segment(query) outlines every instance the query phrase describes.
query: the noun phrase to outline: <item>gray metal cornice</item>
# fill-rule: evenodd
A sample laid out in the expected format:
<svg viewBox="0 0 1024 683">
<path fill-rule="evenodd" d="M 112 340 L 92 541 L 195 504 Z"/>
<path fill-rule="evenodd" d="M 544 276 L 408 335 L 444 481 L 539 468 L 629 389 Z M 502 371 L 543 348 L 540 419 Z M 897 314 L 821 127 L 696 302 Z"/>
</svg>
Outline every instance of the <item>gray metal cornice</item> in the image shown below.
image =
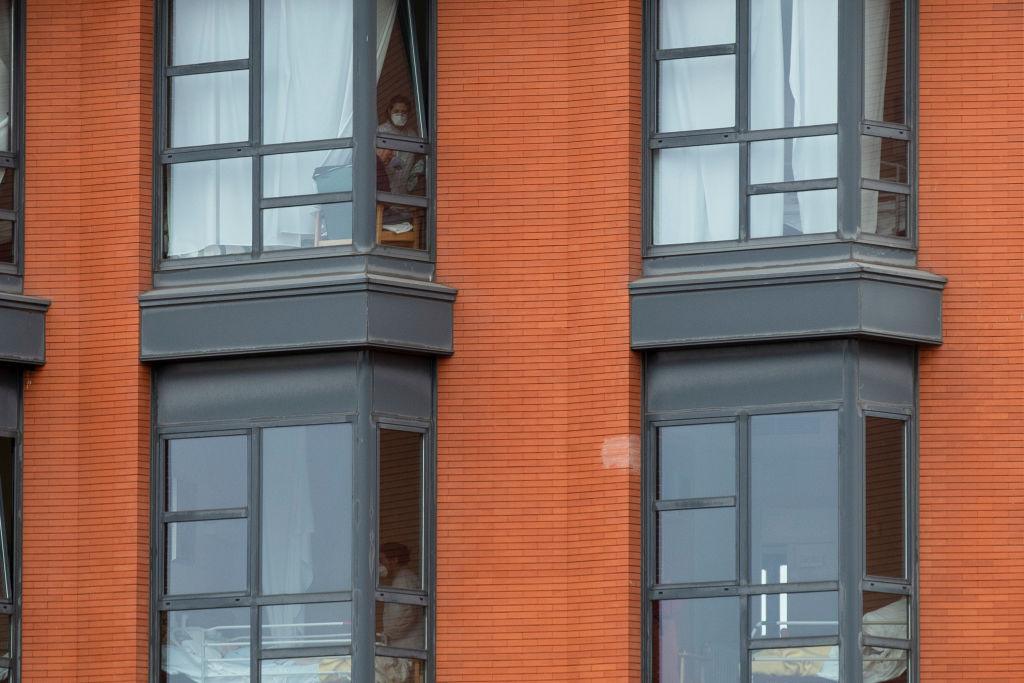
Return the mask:
<svg viewBox="0 0 1024 683">
<path fill-rule="evenodd" d="M 42 365 L 45 361 L 45 315 L 50 305 L 50 301 L 42 298 L 16 294 L 0 293 L 0 362 L 33 365 Z"/>
</svg>

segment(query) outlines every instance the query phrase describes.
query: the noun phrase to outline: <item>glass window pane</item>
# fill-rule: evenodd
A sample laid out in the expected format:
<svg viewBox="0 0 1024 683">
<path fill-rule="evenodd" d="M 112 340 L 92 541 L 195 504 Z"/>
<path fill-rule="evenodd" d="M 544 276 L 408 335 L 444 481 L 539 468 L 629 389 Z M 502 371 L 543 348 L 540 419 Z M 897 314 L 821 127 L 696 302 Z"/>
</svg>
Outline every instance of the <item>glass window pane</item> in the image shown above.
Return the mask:
<svg viewBox="0 0 1024 683">
<path fill-rule="evenodd" d="M 204 681 L 216 681 L 228 672 L 233 683 L 245 683 L 249 681 L 251 636 L 250 631 L 250 611 L 247 607 L 167 612 L 161 613 L 161 669 L 164 675 L 163 680 L 168 683 Z"/>
<path fill-rule="evenodd" d="M 868 416 L 865 418 L 866 440 L 865 444 L 866 572 L 871 576 L 902 578 L 906 576 L 905 565 L 906 550 L 905 453 L 905 421 Z"/>
<path fill-rule="evenodd" d="M 863 680 L 869 683 L 909 683 L 909 652 L 905 650 L 867 646 L 862 646 Z"/>
<path fill-rule="evenodd" d="M 422 515 L 423 496 L 422 481 L 423 477 L 422 464 L 423 453 L 422 434 L 400 430 L 380 429 L 379 434 L 379 471 L 380 557 L 380 584 L 391 588 L 418 590 L 422 588 L 423 564 L 422 541 L 423 530 Z"/>
<path fill-rule="evenodd" d="M 179 258 L 250 253 L 252 238 L 252 161 L 249 157 L 176 164 L 168 166 L 167 185 L 167 258 Z"/>
<path fill-rule="evenodd" d="M 394 603 L 376 602 L 376 641 L 378 645 L 422 650 L 426 649 L 426 626 L 427 612 L 425 607 L 414 605 Z"/>
<path fill-rule="evenodd" d="M 397 3 L 387 0 L 377 0 L 377 9 L 379 30 L 377 55 L 379 68 L 377 86 L 377 108 L 378 134 L 417 137 L 423 136 L 419 123 L 417 88 L 418 80 L 420 91 L 424 90 L 425 81 L 413 73 L 413 63 L 410 59 L 410 48 L 402 25 L 403 17 L 399 16 Z"/>
<path fill-rule="evenodd" d="M 909 638 L 909 604 L 907 596 L 873 592 L 864 592 L 863 597 L 863 635 L 888 638 L 905 639 Z"/>
<path fill-rule="evenodd" d="M 654 186 L 654 244 L 679 244 L 738 239 L 739 230 L 739 145 L 731 144 L 663 149 L 655 151 Z"/>
<path fill-rule="evenodd" d="M 426 155 L 383 148 L 377 148 L 377 191 L 418 196 L 426 196 L 426 177 L 427 159 Z"/>
<path fill-rule="evenodd" d="M 264 0 L 263 35 L 264 60 L 263 91 L 263 143 L 277 143 L 351 137 L 353 109 L 352 92 L 353 75 L 352 22 L 352 3 L 333 0 L 295 0 L 291 2 Z"/>
<path fill-rule="evenodd" d="M 735 55 L 726 55 L 662 61 L 658 63 L 659 78 L 658 91 L 658 130 L 665 132 L 735 127 Z"/>
<path fill-rule="evenodd" d="M 791 638 L 838 635 L 838 592 L 816 592 L 756 595 L 749 597 L 750 638 Z"/>
<path fill-rule="evenodd" d="M 229 519 L 225 520 L 173 523 L 166 525 L 165 565 L 166 569 L 166 589 L 168 594 L 179 595 L 244 591 L 247 585 L 247 519 Z"/>
<path fill-rule="evenodd" d="M 17 171 L 13 169 L 0 169 L 0 209 L 15 210 L 15 190 Z"/>
<path fill-rule="evenodd" d="M 664 427 L 659 429 L 659 485 L 658 498 L 663 499 L 682 499 L 736 495 L 736 423 L 718 423 L 713 424 Z"/>
<path fill-rule="evenodd" d="M 751 36 L 750 65 L 750 125 L 752 129 L 768 129 L 836 123 L 838 99 L 838 0 L 751 0 L 750 32 Z"/>
<path fill-rule="evenodd" d="M 425 249 L 425 237 L 426 209 L 408 205 L 385 202 L 377 202 L 377 240 L 379 244 L 386 246 L 401 247 L 415 249 Z"/>
<path fill-rule="evenodd" d="M 383 656 L 378 655 L 375 659 L 375 680 L 382 683 L 386 681 L 394 681 L 404 683 L 423 683 L 425 679 L 425 663 L 420 660 Z"/>
<path fill-rule="evenodd" d="M 0 657 L 11 657 L 12 649 L 12 631 L 11 616 L 4 614 L 0 616 Z"/>
<path fill-rule="evenodd" d="M 904 194 L 871 190 L 861 190 L 861 229 L 863 233 L 889 237 L 904 238 L 909 236 L 909 195 Z"/>
<path fill-rule="evenodd" d="M 837 412 L 817 412 L 753 416 L 750 421 L 751 531 L 750 581 L 756 584 L 838 580 L 838 433 Z"/>
<path fill-rule="evenodd" d="M 825 681 L 839 681 L 839 646 L 806 646 L 789 648 L 756 650 L 751 652 L 751 683 L 821 683 Z"/>
<path fill-rule="evenodd" d="M 736 4 L 734 0 L 659 0 L 659 49 L 681 48 L 734 43 L 736 26 Z"/>
<path fill-rule="evenodd" d="M 335 149 L 264 156 L 263 161 L 263 197 L 268 198 L 352 191 L 352 149 Z"/>
<path fill-rule="evenodd" d="M 13 596 L 14 556 L 14 547 L 13 543 L 15 518 L 14 481 L 16 461 L 15 456 L 15 440 L 10 438 L 0 438 L 0 494 L 2 494 L 2 527 L 0 527 L 0 543 L 2 543 L 2 565 L 0 569 L 3 575 L 0 584 L 0 599 L 11 601 Z"/>
<path fill-rule="evenodd" d="M 352 604 L 346 602 L 264 606 L 261 610 L 262 649 L 273 649 L 307 647 L 347 646 L 351 644 L 352 628 Z"/>
<path fill-rule="evenodd" d="M 244 59 L 248 57 L 249 23 L 249 0 L 174 0 L 171 8 L 172 33 L 171 37 L 172 65 L 178 65 Z"/>
<path fill-rule="evenodd" d="M 838 195 L 835 189 L 807 191 L 754 195 L 750 196 L 750 234 L 752 238 L 788 236 L 837 232 L 837 205 Z"/>
<path fill-rule="evenodd" d="M 328 656 L 326 657 L 313 657 L 265 660 L 260 661 L 260 671 L 262 683 L 291 683 L 311 681 L 318 683 L 351 683 L 351 656 Z"/>
<path fill-rule="evenodd" d="M 263 429 L 262 472 L 262 514 L 261 563 L 262 591 L 264 595 L 340 591 L 351 590 L 353 493 L 352 486 L 352 429 L 350 423 Z"/>
<path fill-rule="evenodd" d="M 247 141 L 249 137 L 249 104 L 248 100 L 249 72 L 244 70 L 171 77 L 170 147 L 185 147 Z"/>
<path fill-rule="evenodd" d="M 861 141 L 862 171 L 862 177 L 870 179 L 895 182 L 905 184 L 909 184 L 909 143 L 903 140 L 866 136 L 862 136 Z"/>
<path fill-rule="evenodd" d="M 658 583 L 664 584 L 679 583 L 691 583 L 736 580 L 736 551 L 735 508 L 711 508 L 660 512 L 658 516 Z"/>
<path fill-rule="evenodd" d="M 265 251 L 288 249 L 350 245 L 352 238 L 352 202 L 297 206 L 263 210 L 263 233 L 264 247 Z"/>
<path fill-rule="evenodd" d="M 865 119 L 897 123 L 905 123 L 904 73 L 905 69 L 905 0 L 865 0 L 864 69 Z"/>
<path fill-rule="evenodd" d="M 740 679 L 740 598 L 707 598 L 703 599 L 659 601 L 653 603 L 653 631 L 655 638 L 654 680 L 658 683 L 737 683 Z"/>
<path fill-rule="evenodd" d="M 14 222 L 9 220 L 0 220 L 0 263 L 13 263 L 14 259 Z"/>
<path fill-rule="evenodd" d="M 0 151 L 11 151 L 13 147 L 11 138 L 12 122 L 14 107 L 12 69 L 14 61 L 13 56 L 13 40 L 14 26 L 13 3 L 9 0 L 0 0 L 0 66 L 0 111 Z"/>
<path fill-rule="evenodd" d="M 217 509 L 246 507 L 248 494 L 248 438 L 243 435 L 179 439 L 170 440 L 167 445 L 167 477 L 166 508 L 170 511 Z"/>
<path fill-rule="evenodd" d="M 833 178 L 837 177 L 837 136 L 816 136 L 812 137 L 784 139 L 755 142 L 750 143 L 750 184 L 759 184 Z"/>
</svg>

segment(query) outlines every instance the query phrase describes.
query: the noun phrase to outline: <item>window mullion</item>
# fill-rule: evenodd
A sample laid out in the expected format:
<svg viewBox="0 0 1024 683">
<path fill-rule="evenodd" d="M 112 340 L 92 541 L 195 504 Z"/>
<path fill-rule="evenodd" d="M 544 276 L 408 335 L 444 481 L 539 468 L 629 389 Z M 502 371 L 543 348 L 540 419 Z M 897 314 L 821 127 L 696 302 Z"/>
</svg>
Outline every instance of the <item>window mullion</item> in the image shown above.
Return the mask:
<svg viewBox="0 0 1024 683">
<path fill-rule="evenodd" d="M 750 465 L 749 460 L 750 443 L 749 432 L 749 414 L 743 413 L 738 416 L 736 426 L 738 430 L 737 447 L 738 478 L 737 493 L 737 522 L 739 526 L 737 537 L 738 569 L 738 582 L 740 586 L 749 586 L 750 558 L 749 546 L 750 542 L 749 500 Z M 740 663 L 741 681 L 750 681 L 750 627 L 749 598 L 742 596 L 740 604 Z M 741 14 L 746 15 L 747 0 L 740 0 Z M 744 195 L 744 205 L 748 204 Z"/>
<path fill-rule="evenodd" d="M 250 20 L 249 58 L 249 96 L 250 144 L 256 146 L 262 144 L 262 91 L 263 87 L 262 76 L 263 63 L 262 46 L 262 0 L 250 0 L 249 16 Z M 257 154 L 253 156 L 252 171 L 252 244 L 251 255 L 253 259 L 258 259 L 263 251 L 263 237 L 262 220 L 263 216 L 260 204 L 262 196 L 262 156 Z"/>
<path fill-rule="evenodd" d="M 737 0 L 737 98 L 737 114 L 736 131 L 745 132 L 749 130 L 749 113 L 750 107 L 749 90 L 749 66 L 750 0 Z M 749 183 L 749 142 L 740 142 L 739 193 L 739 242 L 746 242 L 750 239 L 749 201 L 747 195 L 747 190 Z"/>
</svg>

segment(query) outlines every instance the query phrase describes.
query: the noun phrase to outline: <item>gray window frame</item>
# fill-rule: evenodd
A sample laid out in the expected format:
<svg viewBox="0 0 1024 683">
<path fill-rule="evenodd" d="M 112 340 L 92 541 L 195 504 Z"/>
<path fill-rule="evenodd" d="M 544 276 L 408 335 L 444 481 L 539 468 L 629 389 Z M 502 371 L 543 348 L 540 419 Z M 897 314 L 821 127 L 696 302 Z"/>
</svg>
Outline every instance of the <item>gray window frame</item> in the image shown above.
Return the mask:
<svg viewBox="0 0 1024 683">
<path fill-rule="evenodd" d="M 159 0 L 155 5 L 154 78 L 154 160 L 152 253 L 154 272 L 166 274 L 225 266 L 267 265 L 314 259 L 314 264 L 324 259 L 346 260 L 369 253 L 432 264 L 435 256 L 435 205 L 434 198 L 436 118 L 436 0 L 420 0 L 427 4 L 427 64 L 413 66 L 424 70 L 427 87 L 414 78 L 415 97 L 426 105 L 416 107 L 425 135 L 421 139 L 377 135 L 376 65 L 376 0 L 356 0 L 353 4 L 354 48 L 353 134 L 352 138 L 273 144 L 261 143 L 262 129 L 262 0 L 249 0 L 249 58 L 184 66 L 170 66 L 171 6 L 174 0 Z M 246 254 L 164 259 L 165 237 L 166 166 L 173 163 L 247 157 L 253 159 L 252 208 L 252 249 Z M 249 138 L 248 142 L 177 148 L 169 148 L 170 76 L 220 72 L 247 68 L 249 75 Z M 267 155 L 331 149 L 353 149 L 353 191 L 347 192 L 262 199 L 262 157 Z M 262 209 L 333 202 L 352 201 L 353 232 L 351 245 L 262 251 Z M 377 192 L 375 148 L 385 148 L 427 155 L 425 197 Z M 378 200 L 425 208 L 424 250 L 376 244 L 376 204 Z M 414 0 L 399 0 L 399 18 L 395 27 L 411 37 L 410 54 L 418 54 L 412 20 Z"/>
<path fill-rule="evenodd" d="M 740 683 L 750 681 L 750 651 L 781 647 L 840 645 L 841 680 L 861 680 L 861 645 L 905 649 L 909 652 L 908 681 L 917 683 L 919 647 L 917 620 L 917 473 L 916 408 L 868 401 L 856 402 L 826 400 L 777 404 L 758 404 L 718 409 L 697 409 L 649 413 L 645 420 L 643 465 L 641 474 L 643 551 L 641 560 L 643 581 L 642 618 L 642 681 L 653 682 L 654 660 L 654 603 L 663 600 L 720 597 L 740 598 Z M 767 585 L 753 584 L 749 581 L 750 520 L 749 425 L 753 416 L 836 410 L 838 418 L 839 503 L 839 568 L 837 581 Z M 657 583 L 657 515 L 660 509 L 657 490 L 659 459 L 659 430 L 664 427 L 730 422 L 736 424 L 737 492 L 731 504 L 736 511 L 737 580 L 707 583 L 665 585 Z M 906 580 L 866 576 L 864 537 L 866 523 L 865 482 L 865 448 L 866 418 L 870 416 L 901 420 L 905 423 L 905 455 L 904 478 L 906 541 Z M 751 595 L 837 590 L 839 598 L 839 635 L 832 637 L 809 637 L 759 640 L 753 649 L 747 627 L 749 606 L 746 597 Z M 909 636 L 907 640 L 862 636 L 862 593 L 868 591 L 908 596 Z M 724 499 L 694 499 L 688 509 L 729 506 Z"/>
<path fill-rule="evenodd" d="M 14 457 L 11 487 L 13 494 L 13 529 L 3 529 L 9 537 L 6 542 L 10 553 L 11 581 L 11 600 L 7 602 L 0 602 L 0 614 L 10 615 L 11 641 L 11 656 L 7 658 L 0 657 L 0 667 L 7 666 L 10 673 L 10 683 L 19 683 L 21 679 L 21 639 L 22 571 L 22 482 L 23 460 L 22 437 L 20 430 L 0 428 L 0 437 L 14 440 Z M 0 510 L 3 504 L 2 492 L 0 492 Z"/>
<path fill-rule="evenodd" d="M 644 0 L 643 117 L 642 247 L 644 258 L 679 257 L 738 251 L 745 262 L 769 262 L 779 257 L 771 253 L 787 246 L 828 254 L 829 244 L 856 241 L 887 250 L 917 250 L 917 146 L 915 133 L 917 118 L 917 0 L 905 0 L 904 100 L 906 109 L 906 125 L 867 121 L 863 115 L 864 87 L 863 68 L 864 0 L 839 0 L 838 62 L 844 66 L 838 81 L 838 122 L 834 124 L 766 130 L 749 130 L 749 52 L 748 29 L 751 0 L 736 0 L 736 43 L 666 50 L 658 49 L 658 0 Z M 729 143 L 739 143 L 739 239 L 685 244 L 653 244 L 654 173 L 654 152 L 659 149 Z M 663 60 L 729 54 L 736 54 L 736 126 L 730 128 L 664 133 L 657 131 L 658 63 Z M 758 193 L 838 188 L 837 232 L 756 239 L 749 238 L 749 197 Z M 833 179 L 750 185 L 749 180 L 749 143 L 754 141 L 833 134 L 838 136 L 838 176 Z M 908 195 L 907 238 L 896 238 L 860 232 L 861 189 L 873 189 Z M 861 179 L 861 135 L 908 140 L 908 184 Z"/>
<path fill-rule="evenodd" d="M 25 86 L 25 13 L 23 0 L 12 0 L 13 21 L 12 26 L 12 47 L 13 61 L 11 69 L 11 117 L 9 138 L 11 150 L 7 152 L 0 151 L 0 168 L 15 171 L 14 198 L 14 210 L 0 210 L 0 219 L 14 221 L 12 246 L 13 262 L 0 264 L 0 289 L 20 292 L 24 273 L 24 208 Z"/>
</svg>

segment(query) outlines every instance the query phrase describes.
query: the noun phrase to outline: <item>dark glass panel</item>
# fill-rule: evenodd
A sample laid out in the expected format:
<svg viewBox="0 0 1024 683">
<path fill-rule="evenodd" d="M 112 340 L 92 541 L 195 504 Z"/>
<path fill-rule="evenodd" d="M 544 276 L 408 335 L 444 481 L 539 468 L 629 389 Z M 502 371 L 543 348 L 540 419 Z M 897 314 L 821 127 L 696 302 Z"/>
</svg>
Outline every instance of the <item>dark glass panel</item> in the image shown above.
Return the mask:
<svg viewBox="0 0 1024 683">
<path fill-rule="evenodd" d="M 12 619 L 10 615 L 0 614 L 0 657 L 4 657 L 8 658 L 12 656 L 13 633 L 12 624 Z"/>
<path fill-rule="evenodd" d="M 14 222 L 9 220 L 0 220 L 0 263 L 14 263 Z"/>
<path fill-rule="evenodd" d="M 15 147 L 14 142 L 11 138 L 13 130 L 12 124 L 15 106 L 13 90 L 13 76 L 14 50 L 13 35 L 15 31 L 13 7 L 14 3 L 10 0 L 0 0 L 0 151 L 12 151 Z"/>
<path fill-rule="evenodd" d="M 348 424 L 321 425 L 272 428 L 263 430 L 261 518 L 261 565 L 262 593 L 268 595 L 351 590 L 353 502 L 352 475 L 352 427 Z"/>
<path fill-rule="evenodd" d="M 734 508 L 709 508 L 660 512 L 658 518 L 658 584 L 691 583 L 736 580 L 736 537 Z"/>
<path fill-rule="evenodd" d="M 861 647 L 863 667 L 863 680 L 867 683 L 909 683 L 909 665 L 910 653 L 904 650 L 867 646 Z"/>
<path fill-rule="evenodd" d="M 902 578 L 906 576 L 905 565 L 906 550 L 905 447 L 905 421 L 868 416 L 865 419 L 865 438 L 866 574 L 873 576 Z"/>
<path fill-rule="evenodd" d="M 909 207 L 910 196 L 905 194 L 862 189 L 861 194 L 861 229 L 863 233 L 884 236 L 902 238 L 908 237 Z"/>
<path fill-rule="evenodd" d="M 264 650 L 287 648 L 347 646 L 351 644 L 352 632 L 352 604 L 346 602 L 264 606 L 260 608 L 261 618 L 261 646 Z"/>
<path fill-rule="evenodd" d="M 15 210 L 15 189 L 17 173 L 14 169 L 0 169 L 0 209 Z"/>
<path fill-rule="evenodd" d="M 839 646 L 806 646 L 801 647 L 755 650 L 751 651 L 751 683 L 823 683 L 827 681 L 839 681 Z"/>
<path fill-rule="evenodd" d="M 659 429 L 659 443 L 658 498 L 663 499 L 682 499 L 736 495 L 736 423 L 717 423 L 713 424 L 664 427 Z"/>
<path fill-rule="evenodd" d="M 375 659 L 375 680 L 380 683 L 394 681 L 398 683 L 425 683 L 425 663 L 420 660 L 383 656 L 378 655 Z"/>
<path fill-rule="evenodd" d="M 376 602 L 376 641 L 378 645 L 421 650 L 426 649 L 426 630 L 427 612 L 426 607 L 414 605 L 396 603 Z"/>
<path fill-rule="evenodd" d="M 403 3 L 385 2 L 378 1 L 378 61 L 379 75 L 377 83 L 377 109 L 378 135 L 387 136 L 424 137 L 419 122 L 420 113 L 419 106 L 421 99 L 418 95 L 423 92 L 422 82 L 413 71 L 412 55 Z"/>
<path fill-rule="evenodd" d="M 166 584 L 167 593 L 178 595 L 245 591 L 247 584 L 247 522 L 244 518 L 223 520 L 174 523 L 166 524 L 166 544 L 165 548 Z"/>
<path fill-rule="evenodd" d="M 377 191 L 417 196 L 426 196 L 426 177 L 427 159 L 426 155 L 378 147 L 376 151 L 377 157 Z"/>
<path fill-rule="evenodd" d="M 653 670 L 655 683 L 739 683 L 740 677 L 740 599 L 730 597 L 664 601 L 653 602 L 653 633 L 655 638 Z"/>
<path fill-rule="evenodd" d="M 170 511 L 180 511 L 247 507 L 248 494 L 248 437 L 243 435 L 174 439 L 167 442 L 167 475 L 166 508 Z"/>
<path fill-rule="evenodd" d="M 756 584 L 813 581 L 833 581 L 838 579 L 838 419 L 835 411 L 753 416 L 750 423 L 751 445 L 750 461 L 751 475 L 751 534 L 750 581 Z"/>
<path fill-rule="evenodd" d="M 909 183 L 909 143 L 903 140 L 868 136 L 861 136 L 862 177 L 869 179 L 887 181 L 905 184 Z"/>
<path fill-rule="evenodd" d="M 377 202 L 377 242 L 384 246 L 401 247 L 415 249 L 425 249 L 425 239 L 426 209 L 409 205 L 385 202 Z"/>
<path fill-rule="evenodd" d="M 160 614 L 161 670 L 160 683 L 194 683 L 198 681 L 216 681 L 228 671 L 232 683 L 245 683 L 249 681 L 251 633 L 249 608 L 227 608 L 165 612 Z"/>
<path fill-rule="evenodd" d="M 422 588 L 423 566 L 422 540 L 423 536 L 422 506 L 423 502 L 423 457 L 422 434 L 408 431 L 381 429 L 379 433 L 379 454 L 380 573 L 379 582 L 382 586 L 416 591 Z"/>
<path fill-rule="evenodd" d="M 864 8 L 865 24 L 864 78 L 865 110 L 865 119 L 901 124 L 906 122 L 905 101 L 905 0 L 865 0 Z"/>
<path fill-rule="evenodd" d="M 815 592 L 813 593 L 794 593 L 755 595 L 749 598 L 749 616 L 752 638 L 791 638 L 838 635 L 838 592 Z"/>
<path fill-rule="evenodd" d="M 0 543 L 2 543 L 2 555 L 3 563 L 2 568 L 3 576 L 0 585 L 0 600 L 9 601 L 13 600 L 14 555 L 14 527 L 15 517 L 14 480 L 16 464 L 15 440 L 8 438 L 0 438 L 0 493 L 2 497 L 2 528 L 0 528 Z"/>
<path fill-rule="evenodd" d="M 907 596 L 892 594 L 872 592 L 864 592 L 863 597 L 863 635 L 890 638 L 905 639 L 909 638 L 909 601 Z"/>
</svg>

